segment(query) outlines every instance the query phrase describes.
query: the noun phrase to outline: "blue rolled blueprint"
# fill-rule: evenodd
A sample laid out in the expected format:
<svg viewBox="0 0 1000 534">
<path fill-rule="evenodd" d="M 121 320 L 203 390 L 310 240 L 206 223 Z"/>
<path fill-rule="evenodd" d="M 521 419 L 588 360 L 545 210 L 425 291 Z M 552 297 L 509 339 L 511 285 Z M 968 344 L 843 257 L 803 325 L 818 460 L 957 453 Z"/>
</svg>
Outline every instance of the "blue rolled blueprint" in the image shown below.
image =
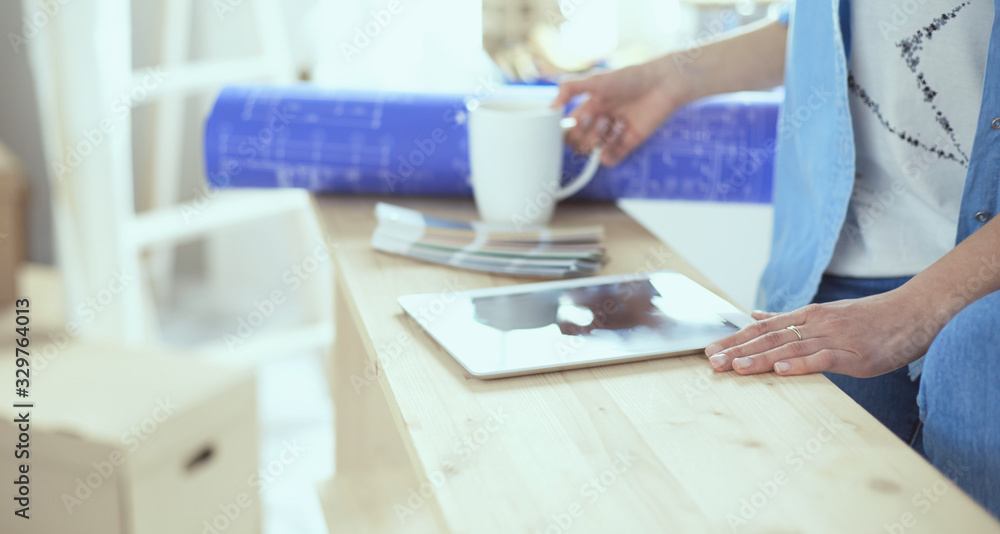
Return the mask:
<svg viewBox="0 0 1000 534">
<path fill-rule="evenodd" d="M 466 104 L 467 96 L 333 90 L 301 84 L 297 86 L 233 86 L 222 89 L 206 122 L 204 144 L 206 170 L 210 185 L 217 187 L 297 187 L 315 191 L 362 194 L 470 196 Z M 697 101 L 679 110 L 656 132 L 617 167 L 602 167 L 592 182 L 574 197 L 583 199 L 652 198 L 767 203 L 771 200 L 773 162 L 780 91 L 726 94 Z M 586 159 L 566 149 L 563 173 L 568 177 L 575 176 Z M 537 88 L 505 88 L 504 96 L 517 95 L 520 89 L 537 96 Z"/>
</svg>

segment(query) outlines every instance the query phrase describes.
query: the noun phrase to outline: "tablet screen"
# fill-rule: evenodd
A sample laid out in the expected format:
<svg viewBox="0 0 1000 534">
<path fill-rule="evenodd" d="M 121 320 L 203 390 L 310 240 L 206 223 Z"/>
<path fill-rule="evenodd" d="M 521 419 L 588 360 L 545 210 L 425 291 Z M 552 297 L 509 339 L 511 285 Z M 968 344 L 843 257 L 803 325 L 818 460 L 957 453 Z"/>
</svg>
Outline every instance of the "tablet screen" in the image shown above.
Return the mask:
<svg viewBox="0 0 1000 534">
<path fill-rule="evenodd" d="M 417 295 L 401 298 L 400 303 L 435 339 L 474 376 L 502 376 L 665 355 L 683 354 L 702 350 L 707 344 L 733 333 L 750 319 L 726 301 L 679 273 L 663 271 L 633 275 L 581 279 L 461 292 L 446 299 L 441 295 Z"/>
</svg>

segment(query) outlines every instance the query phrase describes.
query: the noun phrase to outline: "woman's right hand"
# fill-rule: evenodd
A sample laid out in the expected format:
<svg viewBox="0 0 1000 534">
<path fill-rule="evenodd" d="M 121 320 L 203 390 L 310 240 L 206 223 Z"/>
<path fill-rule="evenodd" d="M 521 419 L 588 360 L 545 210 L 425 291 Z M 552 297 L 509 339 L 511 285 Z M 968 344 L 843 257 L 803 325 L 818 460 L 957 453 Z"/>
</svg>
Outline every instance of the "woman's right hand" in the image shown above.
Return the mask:
<svg viewBox="0 0 1000 534">
<path fill-rule="evenodd" d="M 602 164 L 614 166 L 650 136 L 679 107 L 700 97 L 727 92 L 766 89 L 782 84 L 788 27 L 774 20 L 762 20 L 737 30 L 731 35 L 688 51 L 675 52 L 643 64 L 563 82 L 553 106 L 563 106 L 575 95 L 585 94 L 589 97 L 571 113 L 577 120 L 577 126 L 567 132 L 567 143 L 583 154 L 589 152 L 597 145 L 603 145 Z"/>
<path fill-rule="evenodd" d="M 566 141 L 579 153 L 586 154 L 599 145 L 603 146 L 602 165 L 616 165 L 651 135 L 684 101 L 678 69 L 670 69 L 669 58 L 663 58 L 643 64 L 560 82 L 559 93 L 552 106 L 563 106 L 576 95 L 586 94 L 587 98 L 571 114 L 577 121 L 577 125 L 566 133 Z"/>
</svg>

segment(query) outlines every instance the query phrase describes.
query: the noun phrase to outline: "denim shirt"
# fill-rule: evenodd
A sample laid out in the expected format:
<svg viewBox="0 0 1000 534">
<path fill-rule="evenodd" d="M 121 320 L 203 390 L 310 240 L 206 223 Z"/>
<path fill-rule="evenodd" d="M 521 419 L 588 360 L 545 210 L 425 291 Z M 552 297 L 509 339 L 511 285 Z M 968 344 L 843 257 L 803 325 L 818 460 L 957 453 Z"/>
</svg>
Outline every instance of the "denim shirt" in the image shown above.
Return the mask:
<svg viewBox="0 0 1000 534">
<path fill-rule="evenodd" d="M 832 256 L 844 222 L 853 188 L 855 169 L 855 149 L 847 86 L 847 55 L 850 51 L 849 3 L 837 0 L 810 0 L 796 3 L 790 7 L 785 76 L 785 97 L 779 120 L 779 137 L 775 156 L 774 211 L 774 237 L 769 263 L 762 277 L 757 307 L 770 311 L 789 311 L 810 303 Z M 1000 0 L 994 0 L 994 17 L 989 44 L 982 100 L 961 205 L 956 243 L 965 239 L 1000 211 L 1000 6 Z"/>
</svg>

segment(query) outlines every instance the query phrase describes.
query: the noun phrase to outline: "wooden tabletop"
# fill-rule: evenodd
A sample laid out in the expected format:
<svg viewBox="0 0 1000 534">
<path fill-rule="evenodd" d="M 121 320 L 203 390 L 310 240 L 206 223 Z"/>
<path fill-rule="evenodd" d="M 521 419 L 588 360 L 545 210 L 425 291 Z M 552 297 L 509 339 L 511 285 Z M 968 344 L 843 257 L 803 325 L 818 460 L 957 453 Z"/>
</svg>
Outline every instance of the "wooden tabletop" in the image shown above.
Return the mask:
<svg viewBox="0 0 1000 534">
<path fill-rule="evenodd" d="M 455 532 L 784 532 L 1000 532 L 1000 525 L 946 478 L 822 376 L 786 377 L 713 372 L 703 356 L 688 356 L 488 381 L 472 378 L 397 305 L 398 296 L 416 293 L 439 293 L 536 281 L 447 268 L 371 250 L 375 198 L 319 197 L 316 204 L 334 254 L 344 313 L 352 315 L 368 358 L 379 357 L 371 372 L 338 379 L 360 397 L 381 390 L 416 473 L 417 486 L 396 488 L 392 509 L 400 525 L 430 511 L 441 530 Z M 603 224 L 610 258 L 601 275 L 673 268 L 714 290 L 713 284 L 612 204 L 561 204 L 554 225 Z M 444 217 L 475 219 L 470 200 L 403 199 L 392 202 Z M 349 446 L 354 437 L 338 435 L 338 447 Z M 738 258 L 719 257 L 739 269 Z"/>
</svg>

